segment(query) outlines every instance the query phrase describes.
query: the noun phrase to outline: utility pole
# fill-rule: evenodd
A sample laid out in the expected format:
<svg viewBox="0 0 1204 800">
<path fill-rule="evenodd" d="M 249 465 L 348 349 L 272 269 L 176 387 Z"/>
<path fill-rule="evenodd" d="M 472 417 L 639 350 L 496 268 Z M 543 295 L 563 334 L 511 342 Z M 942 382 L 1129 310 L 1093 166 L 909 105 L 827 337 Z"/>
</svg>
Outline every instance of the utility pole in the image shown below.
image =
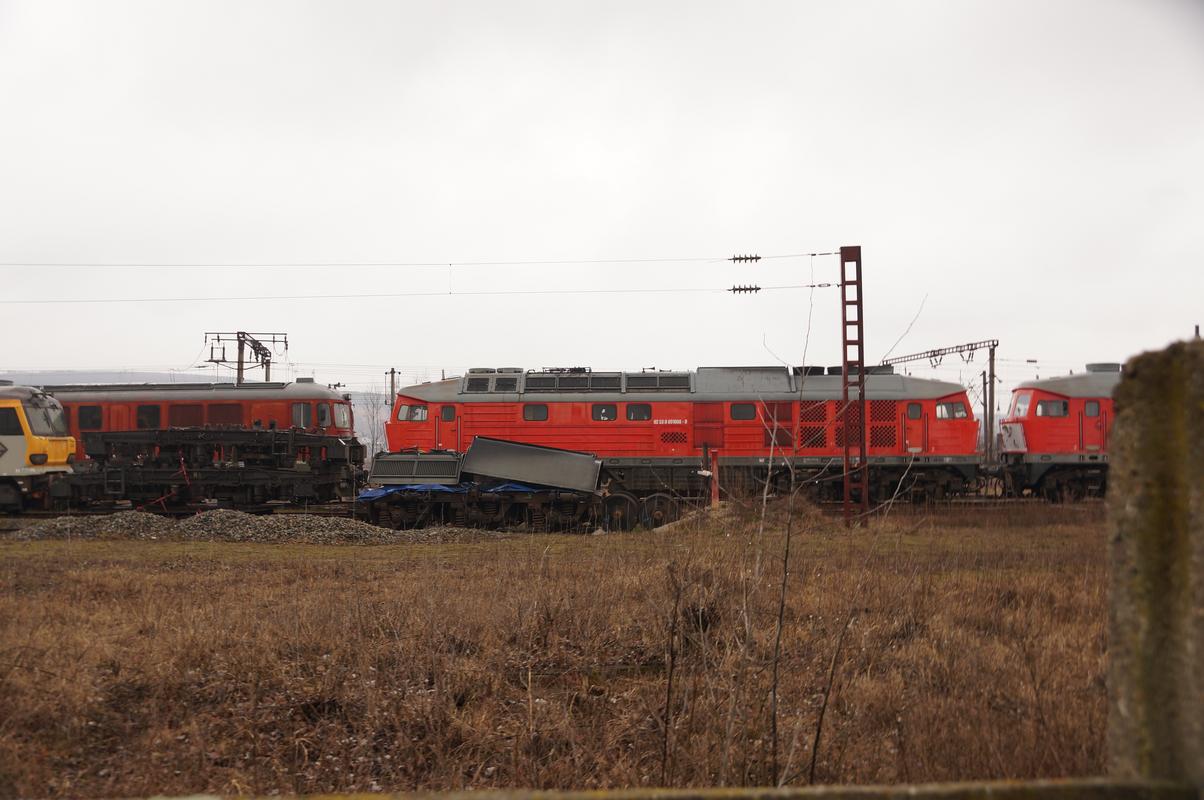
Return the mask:
<svg viewBox="0 0 1204 800">
<path fill-rule="evenodd" d="M 210 357 L 207 362 L 222 365 L 232 363 L 226 358 L 225 343 L 235 342 L 237 347 L 236 370 L 236 385 L 243 385 L 246 369 L 258 366 L 263 368 L 265 382 L 271 380 L 271 366 L 273 351 L 268 345 L 283 345 L 285 352 L 288 348 L 287 333 L 250 333 L 243 331 L 234 332 L 208 332 L 204 334 L 206 343 L 210 345 Z M 247 348 L 254 355 L 255 363 L 248 368 L 246 357 Z"/>
<path fill-rule="evenodd" d="M 983 448 L 984 454 L 989 454 L 990 448 L 990 439 L 992 433 L 989 427 L 990 413 L 989 409 L 988 388 L 988 378 L 986 369 L 981 371 L 982 391 L 982 400 L 984 408 L 983 421 Z"/>
<path fill-rule="evenodd" d="M 390 395 L 390 406 L 396 399 L 396 368 L 390 368 L 390 370 L 386 373 L 389 377 Z"/>
<path fill-rule="evenodd" d="M 996 382 L 995 361 L 997 342 L 989 345 L 989 379 L 988 388 L 989 402 L 986 420 L 987 430 L 987 436 L 984 453 L 988 463 L 993 462 L 995 450 L 995 386 Z"/>
<path fill-rule="evenodd" d="M 997 381 L 995 369 L 995 353 L 999 343 L 996 338 L 949 347 L 935 349 L 882 360 L 882 365 L 895 365 L 908 362 L 928 360 L 935 366 L 940 363 L 945 355 L 957 354 L 968 360 L 976 350 L 987 349 L 989 356 L 987 373 L 988 378 L 984 393 L 984 402 L 985 406 L 984 423 L 986 434 L 984 441 L 984 456 L 988 462 L 993 460 L 994 450 L 995 385 Z"/>
</svg>

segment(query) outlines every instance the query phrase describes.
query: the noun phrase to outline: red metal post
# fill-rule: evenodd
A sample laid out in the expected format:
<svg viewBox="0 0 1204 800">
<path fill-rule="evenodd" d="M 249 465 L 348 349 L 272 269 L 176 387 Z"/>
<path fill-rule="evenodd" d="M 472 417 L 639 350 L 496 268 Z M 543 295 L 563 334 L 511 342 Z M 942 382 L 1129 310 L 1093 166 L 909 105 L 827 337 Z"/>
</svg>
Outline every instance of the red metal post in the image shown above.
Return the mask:
<svg viewBox="0 0 1204 800">
<path fill-rule="evenodd" d="M 719 456 L 717 448 L 710 451 L 710 467 L 711 475 L 710 479 L 711 499 L 711 507 L 718 507 L 720 501 L 719 482 L 719 463 L 718 458 Z"/>
<path fill-rule="evenodd" d="M 845 246 L 840 249 L 842 310 L 842 404 L 843 450 L 843 512 L 846 526 L 852 525 L 855 502 L 863 513 L 869 511 L 869 490 L 867 452 L 865 374 L 861 246 Z"/>
</svg>

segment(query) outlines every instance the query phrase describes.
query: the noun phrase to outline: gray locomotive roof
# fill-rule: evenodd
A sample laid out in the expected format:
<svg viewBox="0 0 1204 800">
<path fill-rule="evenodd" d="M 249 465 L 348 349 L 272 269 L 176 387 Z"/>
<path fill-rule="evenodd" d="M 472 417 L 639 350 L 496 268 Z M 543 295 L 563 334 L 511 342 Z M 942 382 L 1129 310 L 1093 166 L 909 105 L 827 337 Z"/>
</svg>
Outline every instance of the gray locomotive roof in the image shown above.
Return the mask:
<svg viewBox="0 0 1204 800">
<path fill-rule="evenodd" d="M 1017 389 L 1035 389 L 1075 398 L 1087 398 L 1110 397 L 1121 378 L 1120 372 L 1097 372 L 1072 375 L 1026 382 L 1019 385 Z"/>
<path fill-rule="evenodd" d="M 28 386 L 12 385 L 0 385 L 0 399 L 18 400 L 22 401 L 29 400 L 37 396 L 46 394 L 38 388 Z"/>
<path fill-rule="evenodd" d="M 258 383 L 237 385 L 232 383 L 181 383 L 177 384 L 91 384 L 49 385 L 41 388 L 62 400 L 74 402 L 87 401 L 170 401 L 191 400 L 204 401 L 272 399 L 279 398 L 290 400 L 342 400 L 342 394 L 319 384 L 305 383 Z"/>
<path fill-rule="evenodd" d="M 701 402 L 728 400 L 798 400 L 800 395 L 807 400 L 838 400 L 842 398 L 842 380 L 840 375 L 800 376 L 783 367 L 703 367 L 690 374 L 693 390 L 625 391 L 547 391 L 516 393 L 493 392 L 481 393 L 464 393 L 464 379 L 459 378 L 404 387 L 398 394 L 436 403 L 469 402 L 671 402 L 678 401 Z M 963 392 L 964 388 L 959 384 L 898 375 L 870 375 L 866 376 L 867 399 L 933 399 Z"/>
</svg>

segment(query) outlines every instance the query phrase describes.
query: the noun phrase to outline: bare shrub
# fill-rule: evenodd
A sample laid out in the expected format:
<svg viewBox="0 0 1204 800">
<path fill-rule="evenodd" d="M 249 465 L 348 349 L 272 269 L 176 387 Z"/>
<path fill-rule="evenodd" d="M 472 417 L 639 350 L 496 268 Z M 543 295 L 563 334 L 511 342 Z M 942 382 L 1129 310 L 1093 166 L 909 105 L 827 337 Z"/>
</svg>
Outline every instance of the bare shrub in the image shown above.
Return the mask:
<svg viewBox="0 0 1204 800">
<path fill-rule="evenodd" d="M 46 541 L 0 544 L 0 795 L 76 796 L 440 789 L 524 786 L 587 788 L 660 784 L 691 785 L 806 783 L 818 716 L 826 694 L 828 705 L 815 767 L 816 782 L 881 782 L 1086 775 L 1102 770 L 1106 599 L 1102 520 L 1097 512 L 1000 511 L 977 517 L 897 514 L 851 533 L 810 508 L 796 515 L 785 606 L 779 605 L 785 507 L 771 502 L 759 537 L 757 508 L 736 508 L 660 532 L 585 537 L 525 536 L 492 542 L 356 547 L 187 542 Z M 777 692 L 778 774 L 774 774 L 770 695 L 779 610 L 782 616 Z"/>
</svg>

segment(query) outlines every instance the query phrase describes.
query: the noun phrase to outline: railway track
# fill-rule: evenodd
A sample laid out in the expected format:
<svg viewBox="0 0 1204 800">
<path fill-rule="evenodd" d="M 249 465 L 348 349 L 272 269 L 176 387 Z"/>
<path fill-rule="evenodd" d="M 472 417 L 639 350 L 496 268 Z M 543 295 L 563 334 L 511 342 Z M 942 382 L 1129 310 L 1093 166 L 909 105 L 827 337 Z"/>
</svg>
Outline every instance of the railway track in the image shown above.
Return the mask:
<svg viewBox="0 0 1204 800">
<path fill-rule="evenodd" d="M 10 516 L 0 516 L 0 531 L 16 530 L 41 520 L 68 516 L 85 517 L 96 517 L 131 511 L 145 511 L 174 518 L 184 518 L 219 509 L 234 510 L 257 515 L 272 515 L 287 516 L 308 515 L 330 518 L 356 518 L 358 509 L 363 507 L 362 503 L 348 500 L 321 504 L 271 504 L 236 508 L 206 504 L 165 509 L 139 508 L 127 504 L 98 508 L 76 509 L 64 511 L 33 510 Z M 948 499 L 939 502 L 913 503 L 901 501 L 877 506 L 871 510 L 870 517 L 889 513 L 893 515 L 939 514 L 960 511 L 1016 510 L 1021 508 L 1081 509 L 1087 512 L 1102 506 L 1102 499 L 1094 498 L 1071 504 L 1052 504 L 1042 498 L 1028 497 L 1013 498 L 969 496 Z M 844 511 L 841 501 L 824 501 L 814 504 L 827 514 L 838 516 Z"/>
</svg>

